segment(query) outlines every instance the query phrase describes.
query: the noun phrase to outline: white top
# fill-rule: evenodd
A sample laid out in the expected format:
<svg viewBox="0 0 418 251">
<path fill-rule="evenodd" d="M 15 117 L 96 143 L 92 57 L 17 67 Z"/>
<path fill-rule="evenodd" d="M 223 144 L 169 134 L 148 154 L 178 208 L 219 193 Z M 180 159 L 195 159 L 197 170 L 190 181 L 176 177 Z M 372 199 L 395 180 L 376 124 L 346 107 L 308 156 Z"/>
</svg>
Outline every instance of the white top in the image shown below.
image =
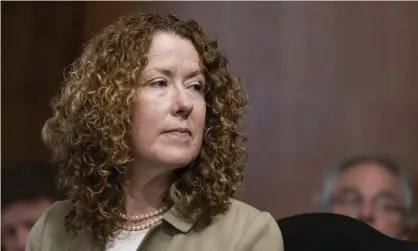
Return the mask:
<svg viewBox="0 0 418 251">
<path fill-rule="evenodd" d="M 106 251 L 136 251 L 138 247 L 144 238 L 149 229 L 150 228 L 138 231 L 128 231 L 124 230 L 116 237 L 114 241 L 110 242 L 107 243 L 106 247 Z"/>
</svg>

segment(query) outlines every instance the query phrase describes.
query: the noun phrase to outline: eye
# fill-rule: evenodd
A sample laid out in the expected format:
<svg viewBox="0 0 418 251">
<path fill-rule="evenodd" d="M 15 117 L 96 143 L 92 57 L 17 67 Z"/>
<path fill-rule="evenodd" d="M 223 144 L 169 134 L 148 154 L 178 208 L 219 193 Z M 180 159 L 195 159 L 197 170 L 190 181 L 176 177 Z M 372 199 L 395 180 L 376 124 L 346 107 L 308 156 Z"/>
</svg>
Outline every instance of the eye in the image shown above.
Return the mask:
<svg viewBox="0 0 418 251">
<path fill-rule="evenodd" d="M 200 83 L 202 82 L 197 81 L 195 82 L 193 82 L 189 87 L 194 89 L 196 91 L 200 93 L 202 93 L 204 89 L 204 84 Z"/>
<path fill-rule="evenodd" d="M 388 199 L 381 198 L 376 201 L 376 206 L 384 210 L 384 211 L 391 212 L 395 212 L 402 211 L 402 206 L 398 205 L 400 204 L 392 200 Z"/>
<path fill-rule="evenodd" d="M 157 79 L 159 80 L 152 81 L 150 84 L 150 86 L 159 88 L 166 87 L 167 85 L 167 81 L 163 79 Z"/>
<path fill-rule="evenodd" d="M 6 227 L 3 229 L 3 233 L 9 237 L 12 237 L 16 235 L 16 229 L 12 227 Z"/>
<path fill-rule="evenodd" d="M 337 194 L 334 198 L 334 203 L 338 205 L 358 205 L 362 203 L 362 198 L 358 195 L 354 193 L 350 192 L 342 192 L 344 193 Z"/>
</svg>

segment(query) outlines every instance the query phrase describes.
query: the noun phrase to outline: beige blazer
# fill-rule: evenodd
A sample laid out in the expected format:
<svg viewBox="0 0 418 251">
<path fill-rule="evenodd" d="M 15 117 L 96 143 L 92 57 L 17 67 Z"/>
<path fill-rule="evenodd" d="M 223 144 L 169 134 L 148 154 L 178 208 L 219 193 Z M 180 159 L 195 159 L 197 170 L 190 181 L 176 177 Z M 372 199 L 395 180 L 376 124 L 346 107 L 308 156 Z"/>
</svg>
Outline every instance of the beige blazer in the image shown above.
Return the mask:
<svg viewBox="0 0 418 251">
<path fill-rule="evenodd" d="M 172 209 L 165 215 L 163 223 L 150 229 L 145 237 L 137 249 L 137 251 L 247 251 L 284 251 L 281 232 L 277 224 L 273 218 L 269 213 L 262 212 L 242 202 L 231 199 L 232 204 L 230 209 L 224 214 L 216 216 L 211 225 L 199 232 L 192 229 L 194 224 L 189 222 L 182 218 L 176 217 Z M 69 201 L 61 201 L 56 203 L 42 215 L 29 234 L 26 251 L 105 251 L 105 246 L 96 244 L 91 233 L 87 228 L 76 235 L 67 233 L 64 227 L 64 218 L 70 208 Z"/>
</svg>

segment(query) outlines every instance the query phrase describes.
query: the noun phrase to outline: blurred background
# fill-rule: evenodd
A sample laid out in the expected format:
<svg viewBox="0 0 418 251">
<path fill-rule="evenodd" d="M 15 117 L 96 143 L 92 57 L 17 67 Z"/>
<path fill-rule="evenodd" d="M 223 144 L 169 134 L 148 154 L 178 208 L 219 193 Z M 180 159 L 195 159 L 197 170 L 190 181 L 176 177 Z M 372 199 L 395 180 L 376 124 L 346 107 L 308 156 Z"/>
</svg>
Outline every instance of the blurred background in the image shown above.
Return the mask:
<svg viewBox="0 0 418 251">
<path fill-rule="evenodd" d="M 134 11 L 169 13 L 196 20 L 211 38 L 216 39 L 231 62 L 231 72 L 240 76 L 250 95 L 249 108 L 245 123 L 245 133 L 249 139 L 247 149 L 249 153 L 244 184 L 238 194 L 239 198 L 261 209 L 271 212 L 276 219 L 314 210 L 313 193 L 320 185 L 324 169 L 342 158 L 354 154 L 366 152 L 378 152 L 393 156 L 409 173 L 413 181 L 415 195 L 418 192 L 418 2 L 144 2 L 1 2 L 1 50 L 2 166 L 2 170 L 16 166 L 48 162 L 50 154 L 41 141 L 41 127 L 50 114 L 49 99 L 57 92 L 62 81 L 64 68 L 80 55 L 83 44 L 121 15 Z"/>
</svg>

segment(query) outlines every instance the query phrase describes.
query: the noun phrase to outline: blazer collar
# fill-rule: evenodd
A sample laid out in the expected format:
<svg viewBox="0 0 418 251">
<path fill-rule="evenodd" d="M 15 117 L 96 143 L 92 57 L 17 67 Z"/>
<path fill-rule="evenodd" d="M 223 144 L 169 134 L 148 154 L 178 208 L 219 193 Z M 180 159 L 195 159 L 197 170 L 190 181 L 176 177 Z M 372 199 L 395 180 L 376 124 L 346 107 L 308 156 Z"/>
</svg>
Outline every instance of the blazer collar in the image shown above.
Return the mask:
<svg viewBox="0 0 418 251">
<path fill-rule="evenodd" d="M 93 240 L 93 235 L 90 229 L 85 228 L 75 236 L 73 238 L 70 244 L 70 250 L 82 250 L 97 251 L 101 251 L 105 250 L 105 245 L 96 244 Z M 196 222 L 195 220 L 190 220 L 183 217 L 180 214 L 173 206 L 165 215 L 163 218 L 164 221 L 168 223 L 172 226 L 179 231 L 183 233 L 188 233 L 192 229 Z"/>
<path fill-rule="evenodd" d="M 163 219 L 175 228 L 182 232 L 182 233 L 186 233 L 190 231 L 195 224 L 196 222 L 195 220 L 191 220 L 187 219 L 180 214 L 175 208 L 176 207 L 172 207 L 166 214 L 163 218 Z"/>
</svg>

